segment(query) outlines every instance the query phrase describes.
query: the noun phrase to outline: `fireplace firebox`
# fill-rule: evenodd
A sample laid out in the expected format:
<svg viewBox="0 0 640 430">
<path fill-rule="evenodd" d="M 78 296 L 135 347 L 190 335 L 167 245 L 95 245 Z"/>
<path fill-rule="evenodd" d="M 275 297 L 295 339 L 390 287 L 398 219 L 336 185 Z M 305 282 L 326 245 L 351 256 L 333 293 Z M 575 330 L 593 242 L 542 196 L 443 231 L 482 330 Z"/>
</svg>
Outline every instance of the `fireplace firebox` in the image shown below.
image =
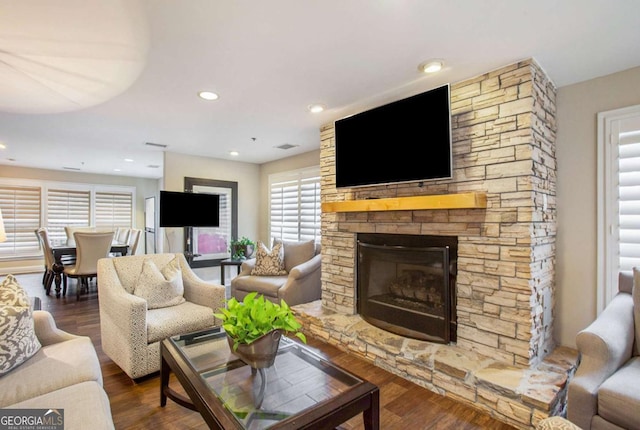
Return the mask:
<svg viewBox="0 0 640 430">
<path fill-rule="evenodd" d="M 357 309 L 362 318 L 371 324 L 396 334 L 417 339 L 440 343 L 456 342 L 456 293 L 455 282 L 457 267 L 457 237 L 443 236 L 388 234 L 361 233 L 357 237 Z"/>
</svg>

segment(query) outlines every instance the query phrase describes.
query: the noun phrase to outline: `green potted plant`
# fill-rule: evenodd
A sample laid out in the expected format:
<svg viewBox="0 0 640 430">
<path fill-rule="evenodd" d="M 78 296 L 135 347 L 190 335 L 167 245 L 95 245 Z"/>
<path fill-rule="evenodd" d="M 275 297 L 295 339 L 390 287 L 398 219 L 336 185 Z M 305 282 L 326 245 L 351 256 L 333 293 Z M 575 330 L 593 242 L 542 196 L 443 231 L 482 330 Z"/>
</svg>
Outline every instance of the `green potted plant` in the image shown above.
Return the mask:
<svg viewBox="0 0 640 430">
<path fill-rule="evenodd" d="M 250 258 L 254 251 L 255 247 L 255 242 L 244 236 L 238 239 L 232 239 L 230 242 L 230 246 L 229 251 L 231 254 L 231 260 L 243 260 L 247 258 Z"/>
<path fill-rule="evenodd" d="M 293 335 L 299 338 L 302 342 L 306 343 L 306 337 L 300 330 L 302 326 L 283 299 L 279 305 L 267 300 L 255 291 L 246 295 L 241 303 L 234 298 L 226 299 L 226 307 L 219 309 L 219 313 L 213 314 L 217 318 L 222 320 L 229 344 L 235 354 L 252 367 L 257 368 L 270 367 L 274 362 L 280 338 L 283 333 Z"/>
</svg>

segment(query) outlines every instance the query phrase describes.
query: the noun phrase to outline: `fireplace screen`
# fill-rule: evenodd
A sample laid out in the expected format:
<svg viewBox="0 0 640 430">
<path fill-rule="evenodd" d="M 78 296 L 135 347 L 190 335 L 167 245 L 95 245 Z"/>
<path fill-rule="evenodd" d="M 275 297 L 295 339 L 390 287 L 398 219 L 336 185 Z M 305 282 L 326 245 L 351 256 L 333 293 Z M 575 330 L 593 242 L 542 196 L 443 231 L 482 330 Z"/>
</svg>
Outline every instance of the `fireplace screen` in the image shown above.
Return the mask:
<svg viewBox="0 0 640 430">
<path fill-rule="evenodd" d="M 455 283 L 457 239 L 448 237 L 375 234 L 359 234 L 358 239 L 358 254 L 357 275 L 358 313 L 371 324 L 400 335 L 441 343 L 455 342 Z"/>
</svg>

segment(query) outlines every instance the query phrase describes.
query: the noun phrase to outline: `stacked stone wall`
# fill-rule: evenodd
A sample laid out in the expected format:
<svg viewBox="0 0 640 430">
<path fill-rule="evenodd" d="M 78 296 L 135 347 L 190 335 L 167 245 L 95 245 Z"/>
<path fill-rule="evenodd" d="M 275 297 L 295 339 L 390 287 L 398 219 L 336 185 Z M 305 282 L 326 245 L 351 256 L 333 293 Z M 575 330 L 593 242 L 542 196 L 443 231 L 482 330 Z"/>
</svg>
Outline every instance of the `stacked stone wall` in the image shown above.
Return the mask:
<svg viewBox="0 0 640 430">
<path fill-rule="evenodd" d="M 534 60 L 526 60 L 451 86 L 451 101 L 454 175 L 452 179 L 337 190 L 335 186 L 334 135 L 333 124 L 321 128 L 321 194 L 323 202 L 363 199 L 370 197 L 395 197 L 476 191 L 487 193 L 487 209 L 322 213 L 322 305 L 327 309 L 347 315 L 355 315 L 355 234 L 362 232 L 458 236 L 457 321 L 457 347 L 488 356 L 508 364 L 530 365 L 538 363 L 552 348 L 553 298 L 556 225 L 555 106 L 555 88 Z M 392 142 L 389 148 L 400 147 L 403 142 Z"/>
</svg>

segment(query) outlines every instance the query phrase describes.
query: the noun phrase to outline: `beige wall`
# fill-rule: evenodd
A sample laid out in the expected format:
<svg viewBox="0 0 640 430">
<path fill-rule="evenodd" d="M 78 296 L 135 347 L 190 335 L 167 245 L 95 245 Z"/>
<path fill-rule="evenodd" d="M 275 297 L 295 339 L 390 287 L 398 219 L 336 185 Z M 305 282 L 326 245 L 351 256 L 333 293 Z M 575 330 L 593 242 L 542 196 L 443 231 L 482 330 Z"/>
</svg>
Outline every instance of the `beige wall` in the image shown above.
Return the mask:
<svg viewBox="0 0 640 430">
<path fill-rule="evenodd" d="M 640 67 L 557 89 L 557 120 L 558 128 L 556 153 L 558 166 L 557 193 L 558 226 L 557 239 L 557 260 L 555 338 L 562 345 L 575 347 L 575 335 L 596 318 L 597 208 L 597 113 L 640 104 Z"/>
<path fill-rule="evenodd" d="M 159 180 L 110 175 L 101 175 L 84 173 L 17 167 L 3 164 L 0 168 L 0 178 L 11 178 L 76 183 L 97 184 L 136 187 L 136 194 L 134 227 L 144 229 L 145 198 L 156 195 L 159 188 Z M 35 260 L 0 260 L 0 273 L 6 273 L 10 272 L 16 273 L 36 267 L 40 269 L 43 265 L 42 258 Z M 142 245 L 139 245 L 139 253 L 144 247 L 144 237 L 141 237 Z"/>
<path fill-rule="evenodd" d="M 269 243 L 269 192 L 268 186 L 269 182 L 269 175 L 280 172 L 291 171 L 320 165 L 320 150 L 315 150 L 309 152 L 263 164 L 260 166 L 260 178 L 261 188 L 260 192 L 259 223 L 259 232 L 258 239 L 266 243 Z"/>
<path fill-rule="evenodd" d="M 165 172 L 163 190 L 174 191 L 184 191 L 184 178 L 189 177 L 238 182 L 238 235 L 253 238 L 258 236 L 258 221 L 260 214 L 258 210 L 261 184 L 259 172 L 260 168 L 257 164 L 247 163 L 167 152 L 165 153 L 164 168 Z M 161 232 L 163 243 L 163 251 L 168 252 L 184 252 L 182 228 L 163 228 Z"/>
</svg>

